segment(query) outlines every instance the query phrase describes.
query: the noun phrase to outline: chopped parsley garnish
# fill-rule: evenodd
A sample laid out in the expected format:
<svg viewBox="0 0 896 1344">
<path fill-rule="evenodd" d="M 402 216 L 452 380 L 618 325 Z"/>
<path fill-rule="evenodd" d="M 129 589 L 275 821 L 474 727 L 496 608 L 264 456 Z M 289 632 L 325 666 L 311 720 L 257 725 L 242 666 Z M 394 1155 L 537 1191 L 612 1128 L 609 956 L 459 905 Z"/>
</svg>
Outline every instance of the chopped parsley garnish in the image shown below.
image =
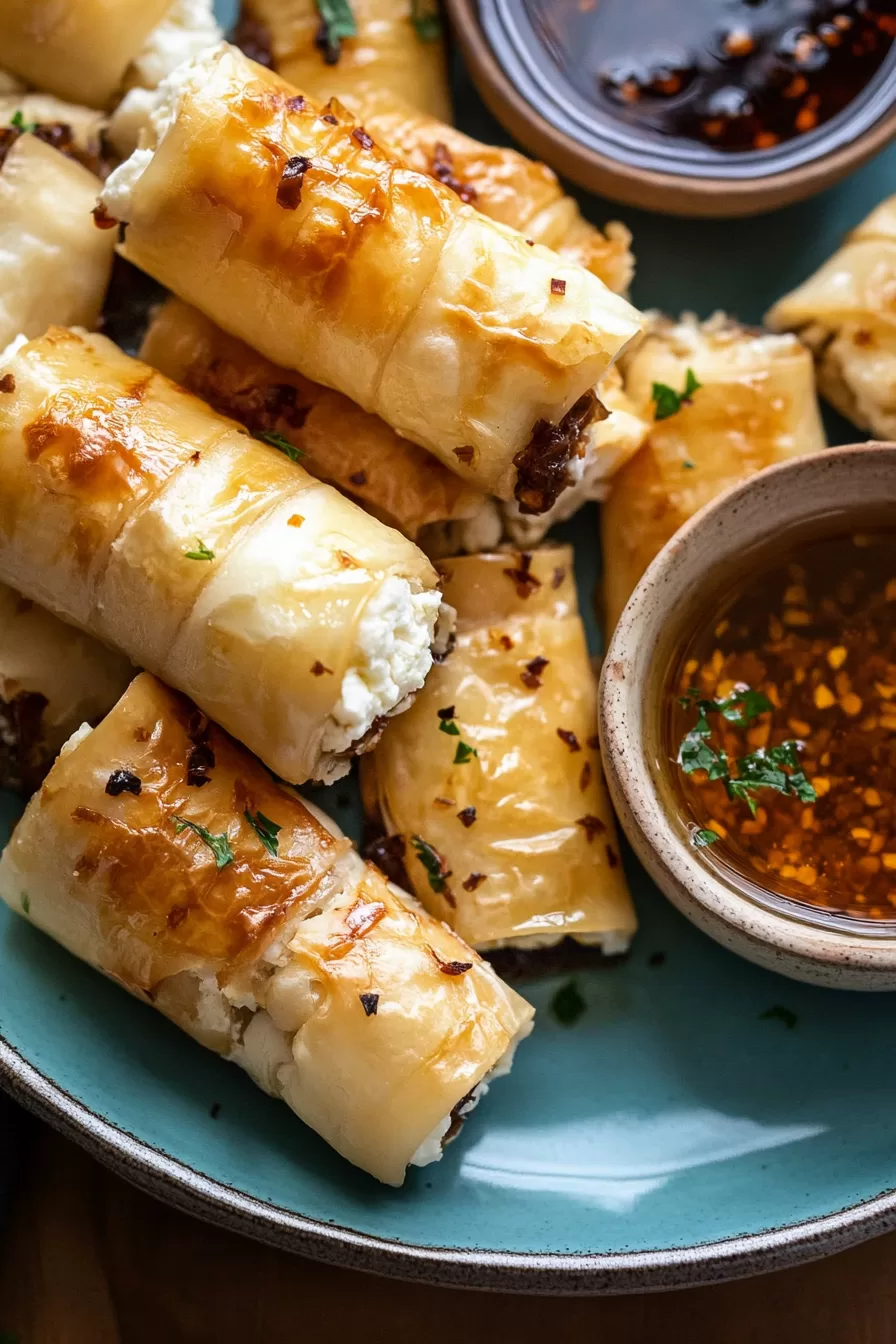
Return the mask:
<svg viewBox="0 0 896 1344">
<path fill-rule="evenodd" d="M 575 980 L 569 980 L 555 993 L 551 1001 L 550 1010 L 555 1019 L 563 1026 L 573 1026 L 586 1010 L 587 1004 L 579 989 Z"/>
<path fill-rule="evenodd" d="M 253 815 L 247 808 L 243 815 L 255 832 L 265 849 L 273 856 L 278 856 L 279 843 L 277 837 L 282 827 L 268 818 L 260 811 Z"/>
<path fill-rule="evenodd" d="M 185 552 L 185 557 L 192 560 L 203 561 L 212 561 L 215 557 L 215 552 L 208 548 L 201 539 L 196 538 L 196 548 Z"/>
<path fill-rule="evenodd" d="M 462 741 L 460 741 L 457 746 L 453 762 L 456 765 L 468 763 L 472 757 L 478 757 L 478 753 L 477 749 Z"/>
<path fill-rule="evenodd" d="M 419 836 L 411 836 L 413 846 L 418 858 L 426 871 L 430 888 L 438 894 L 443 894 L 446 889 L 446 879 L 450 875 L 441 857 L 435 849 Z"/>
<path fill-rule="evenodd" d="M 782 1005 L 776 1004 L 759 1014 L 759 1020 L 775 1020 L 779 1021 L 789 1029 L 795 1027 L 798 1021 L 798 1017 L 793 1011 Z"/>
<path fill-rule="evenodd" d="M 22 133 L 33 133 L 37 128 L 39 123 L 35 122 L 26 122 L 22 110 L 18 109 L 13 114 L 10 120 L 10 126 Z"/>
<path fill-rule="evenodd" d="M 460 736 L 460 730 L 456 723 L 453 719 L 443 720 L 439 723 L 439 731 L 452 736 Z"/>
<path fill-rule="evenodd" d="M 678 393 L 668 385 L 655 381 L 652 386 L 652 398 L 655 404 L 655 420 L 660 421 L 675 415 L 686 405 L 690 404 L 693 394 L 702 386 L 697 379 L 692 369 L 687 368 L 685 386 L 682 393 Z"/>
<path fill-rule="evenodd" d="M 682 463 L 682 468 L 690 470 L 691 469 L 695 469 L 696 465 L 692 460 L 686 459 Z"/>
<path fill-rule="evenodd" d="M 710 846 L 716 843 L 721 837 L 717 832 L 710 828 L 701 828 L 696 830 L 692 833 L 691 840 L 692 845 L 697 848 L 702 848 Z"/>
<path fill-rule="evenodd" d="M 234 856 L 226 834 L 214 835 L 201 825 L 174 815 L 171 819 L 176 831 L 179 835 L 184 829 L 190 829 L 210 848 L 215 857 L 217 868 L 221 869 L 233 862 Z"/>
<path fill-rule="evenodd" d="M 26 892 L 22 892 L 20 897 L 22 910 L 26 915 L 30 915 L 31 904 L 30 895 Z"/>
<path fill-rule="evenodd" d="M 317 39 L 317 44 L 323 52 L 327 64 L 338 64 L 340 52 L 340 43 L 342 39 L 357 36 L 357 29 L 355 19 L 348 0 L 316 0 L 316 6 L 321 18 L 321 31 Z"/>
<path fill-rule="evenodd" d="M 460 737 L 460 729 L 453 716 L 455 711 L 453 706 L 436 711 L 440 720 L 439 731 L 451 736 Z M 477 749 L 462 741 L 457 744 L 453 765 L 468 763 L 471 758 L 478 755 Z"/>
<path fill-rule="evenodd" d="M 436 3 L 432 0 L 412 0 L 411 7 L 411 19 L 418 39 L 424 42 L 433 42 L 439 40 L 442 35 L 442 26 Z"/>
<path fill-rule="evenodd" d="M 258 434 L 257 438 L 282 452 L 293 462 L 298 462 L 306 453 L 294 445 L 282 435 L 273 431 L 265 431 Z"/>
</svg>

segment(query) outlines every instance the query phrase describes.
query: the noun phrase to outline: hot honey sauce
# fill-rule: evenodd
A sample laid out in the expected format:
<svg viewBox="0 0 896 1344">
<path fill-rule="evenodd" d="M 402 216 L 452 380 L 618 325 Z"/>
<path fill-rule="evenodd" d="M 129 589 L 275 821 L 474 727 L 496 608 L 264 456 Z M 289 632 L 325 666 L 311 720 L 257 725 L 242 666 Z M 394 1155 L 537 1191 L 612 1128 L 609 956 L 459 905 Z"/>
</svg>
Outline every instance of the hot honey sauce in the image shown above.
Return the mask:
<svg viewBox="0 0 896 1344">
<path fill-rule="evenodd" d="M 732 869 L 764 892 L 837 914 L 875 921 L 896 920 L 896 530 L 868 530 L 796 543 L 770 566 L 752 574 L 722 600 L 678 653 L 667 684 L 665 753 L 694 844 L 713 867 Z"/>
</svg>

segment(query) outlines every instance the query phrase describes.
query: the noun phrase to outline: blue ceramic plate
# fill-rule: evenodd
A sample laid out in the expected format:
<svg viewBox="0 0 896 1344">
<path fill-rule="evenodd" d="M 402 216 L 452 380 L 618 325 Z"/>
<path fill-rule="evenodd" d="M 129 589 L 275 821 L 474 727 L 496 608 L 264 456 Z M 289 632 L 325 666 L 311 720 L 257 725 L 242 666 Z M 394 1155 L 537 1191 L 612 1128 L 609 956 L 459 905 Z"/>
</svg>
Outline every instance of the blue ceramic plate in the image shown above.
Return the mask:
<svg viewBox="0 0 896 1344">
<path fill-rule="evenodd" d="M 402 1191 L 383 1188 L 336 1157 L 281 1104 L 264 1097 L 241 1072 L 217 1059 L 5 910 L 0 913 L 0 1067 L 14 1093 L 146 1188 L 207 1218 L 320 1258 L 400 1276 L 455 1284 L 549 1292 L 627 1291 L 731 1277 L 820 1255 L 896 1225 L 896 1147 L 892 1055 L 896 1029 L 896 996 L 863 996 L 796 985 L 739 960 L 698 933 L 670 907 L 628 856 L 628 869 L 643 927 L 627 963 L 580 977 L 588 1012 L 570 1029 L 553 1022 L 547 1009 L 558 978 L 526 988 L 539 1010 L 538 1026 L 509 1078 L 499 1083 L 439 1165 L 412 1172 Z M 896 147 L 840 187 L 814 201 L 756 220 L 698 223 L 622 211 L 634 232 L 639 269 L 633 297 L 639 305 L 708 313 L 720 306 L 750 321 L 831 252 L 841 235 L 894 187 Z M 591 613 L 598 568 L 598 513 L 589 509 L 563 532 L 577 543 L 583 610 Z M 457 91 L 461 126 L 484 139 L 505 139 L 461 75 Z M 358 821 L 354 789 L 338 785 L 324 797 L 328 810 L 355 835 Z M 592 198 L 585 209 L 599 223 L 617 214 L 616 208 Z M 857 438 L 843 421 L 829 426 L 835 443 Z"/>
</svg>

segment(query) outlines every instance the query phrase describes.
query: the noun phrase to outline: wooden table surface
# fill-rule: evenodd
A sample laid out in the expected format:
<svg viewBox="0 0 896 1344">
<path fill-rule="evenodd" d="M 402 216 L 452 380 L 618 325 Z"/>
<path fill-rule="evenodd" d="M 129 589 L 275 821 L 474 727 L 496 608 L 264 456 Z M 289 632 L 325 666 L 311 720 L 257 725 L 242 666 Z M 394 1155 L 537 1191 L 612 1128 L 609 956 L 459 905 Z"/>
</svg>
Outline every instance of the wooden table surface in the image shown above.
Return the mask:
<svg viewBox="0 0 896 1344">
<path fill-rule="evenodd" d="M 297 1344 L 307 1332 L 313 1344 L 515 1344 L 603 1344 L 836 1344 L 896 1344 L 896 1233 L 828 1260 L 753 1280 L 668 1294 L 621 1298 L 561 1299 L 500 1296 L 408 1285 L 324 1266 L 265 1248 L 177 1213 L 130 1187 L 50 1130 L 37 1126 L 20 1180 L 10 1228 L 0 1249 L 0 1344 L 187 1344 Z"/>
</svg>

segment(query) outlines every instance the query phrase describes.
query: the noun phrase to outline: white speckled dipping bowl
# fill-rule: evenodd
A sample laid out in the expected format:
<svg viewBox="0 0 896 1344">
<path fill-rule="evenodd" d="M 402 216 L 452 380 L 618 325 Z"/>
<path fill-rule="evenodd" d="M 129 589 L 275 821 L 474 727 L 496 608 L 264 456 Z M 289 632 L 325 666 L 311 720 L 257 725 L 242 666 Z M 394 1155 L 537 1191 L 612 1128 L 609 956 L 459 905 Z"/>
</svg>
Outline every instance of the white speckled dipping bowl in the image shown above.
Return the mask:
<svg viewBox="0 0 896 1344">
<path fill-rule="evenodd" d="M 866 990 L 896 990 L 896 918 L 884 933 L 872 922 L 832 917 L 781 899 L 771 909 L 710 868 L 690 843 L 687 828 L 662 767 L 661 714 L 664 679 L 682 635 L 691 631 L 702 597 L 716 598 L 726 579 L 749 566 L 750 551 L 763 551 L 770 541 L 787 531 L 809 529 L 857 511 L 891 512 L 896 526 L 896 444 L 872 443 L 827 451 L 767 469 L 714 501 L 679 531 L 650 565 L 621 616 L 604 661 L 600 697 L 602 755 L 610 792 L 623 827 L 641 862 L 672 903 L 689 919 L 718 942 L 758 964 L 794 978 L 826 986 Z"/>
</svg>

